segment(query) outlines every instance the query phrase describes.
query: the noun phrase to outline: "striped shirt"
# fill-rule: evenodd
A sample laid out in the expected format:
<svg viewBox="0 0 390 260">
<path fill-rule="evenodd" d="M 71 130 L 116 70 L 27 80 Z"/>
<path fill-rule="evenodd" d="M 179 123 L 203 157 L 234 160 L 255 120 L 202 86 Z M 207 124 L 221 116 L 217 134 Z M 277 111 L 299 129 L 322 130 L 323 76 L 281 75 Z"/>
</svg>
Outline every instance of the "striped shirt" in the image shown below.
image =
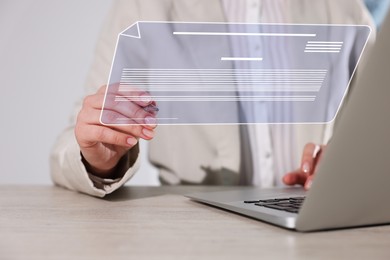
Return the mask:
<svg viewBox="0 0 390 260">
<path fill-rule="evenodd" d="M 250 176 L 246 176 L 245 183 L 251 183 L 257 186 L 263 187 L 282 186 L 282 176 L 287 172 L 297 168 L 297 155 L 292 151 L 296 151 L 296 147 L 294 135 L 294 129 L 291 125 L 285 124 L 276 125 L 260 124 L 258 125 L 248 125 L 247 130 L 250 142 L 247 145 L 249 149 L 248 155 L 252 157 L 251 171 L 249 171 Z M 289 1 L 284 0 L 223 0 L 223 5 L 228 22 L 245 23 L 286 23 L 289 19 L 288 7 Z M 246 38 L 240 37 L 231 40 L 232 50 L 235 56 L 240 57 L 258 57 L 263 45 L 261 37 Z M 279 51 L 269 52 L 272 62 L 277 66 L 287 61 L 283 52 L 283 46 L 276 46 L 281 43 L 267 44 L 267 46 L 272 46 Z M 237 69 L 251 69 L 252 62 L 236 61 L 233 66 Z M 250 107 L 246 107 L 245 114 L 249 116 L 252 113 L 267 113 L 267 108 L 259 109 L 258 104 L 255 109 Z M 278 117 L 288 116 L 289 111 L 288 105 L 283 105 L 277 109 L 279 115 L 273 115 Z M 238 85 L 237 90 L 239 94 L 241 85 Z M 244 106 L 251 106 L 251 104 L 241 104 Z"/>
</svg>

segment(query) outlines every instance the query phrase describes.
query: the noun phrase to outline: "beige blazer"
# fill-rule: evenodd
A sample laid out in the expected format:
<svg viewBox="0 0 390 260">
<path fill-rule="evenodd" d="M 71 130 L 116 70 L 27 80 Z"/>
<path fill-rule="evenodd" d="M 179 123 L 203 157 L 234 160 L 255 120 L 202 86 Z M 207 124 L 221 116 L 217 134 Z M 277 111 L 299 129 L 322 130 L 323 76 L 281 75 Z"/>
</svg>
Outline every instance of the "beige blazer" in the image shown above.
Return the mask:
<svg viewBox="0 0 390 260">
<path fill-rule="evenodd" d="M 159 126 L 154 139 L 150 142 L 149 151 L 149 158 L 152 163 L 159 168 L 161 182 L 169 184 L 192 183 L 215 184 L 228 183 L 235 184 L 241 163 L 240 132 L 239 126 Z M 102 30 L 100 38 L 97 44 L 95 57 L 86 82 L 86 94 L 95 93 L 98 88 L 107 82 L 118 33 L 136 21 L 144 20 L 163 21 L 226 22 L 222 4 L 220 0 L 116 0 Z M 133 176 L 139 168 L 138 147 L 130 151 L 122 168 L 124 177 L 114 180 L 104 180 L 91 175 L 86 170 L 81 160 L 80 151 L 73 132 L 77 114 L 81 107 L 81 101 L 76 104 L 68 127 L 59 137 L 52 151 L 50 160 L 51 168 L 51 175 L 54 183 L 69 189 L 100 197 L 112 192 L 121 186 Z M 326 0 L 285 0 L 290 12 L 289 23 L 362 24 L 373 26 L 370 16 L 360 0 L 346 0 L 342 1 Z M 306 142 L 326 143 L 332 132 L 332 125 L 294 125 L 297 144 L 295 153 L 300 154 Z"/>
</svg>

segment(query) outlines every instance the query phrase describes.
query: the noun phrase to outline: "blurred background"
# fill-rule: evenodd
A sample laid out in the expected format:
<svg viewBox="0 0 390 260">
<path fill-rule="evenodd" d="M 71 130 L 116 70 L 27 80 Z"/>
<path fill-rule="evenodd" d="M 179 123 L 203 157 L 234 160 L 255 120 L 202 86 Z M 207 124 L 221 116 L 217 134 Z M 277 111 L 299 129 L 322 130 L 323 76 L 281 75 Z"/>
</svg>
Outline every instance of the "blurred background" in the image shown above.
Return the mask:
<svg viewBox="0 0 390 260">
<path fill-rule="evenodd" d="M 66 127 L 75 101 L 84 97 L 83 86 L 93 55 L 96 41 L 102 24 L 111 4 L 111 0 L 0 0 L 0 68 L 1 92 L 0 96 L 1 126 L 0 149 L 0 184 L 51 184 L 48 159 L 51 148 L 60 132 Z M 146 161 L 147 144 L 142 142 L 142 166 L 140 172 L 130 181 L 129 185 L 158 185 L 157 171 Z M 367 4 L 379 26 L 390 4 L 390 0 L 366 0 Z"/>
<path fill-rule="evenodd" d="M 99 31 L 111 4 L 111 0 L 85 0 L 81 1 L 71 0 L 0 0 L 0 76 L 1 84 L 0 105 L 1 117 L 0 158 L 0 184 L 51 184 L 49 169 L 49 153 L 58 135 L 67 125 L 74 103 L 84 95 L 83 87 L 92 58 Z M 143 165 L 140 172 L 131 180 L 130 184 L 140 185 L 144 184 L 153 185 L 158 185 L 157 173 L 147 161 L 143 153 Z M 143 141 L 142 147 L 145 152 L 146 145 Z"/>
</svg>

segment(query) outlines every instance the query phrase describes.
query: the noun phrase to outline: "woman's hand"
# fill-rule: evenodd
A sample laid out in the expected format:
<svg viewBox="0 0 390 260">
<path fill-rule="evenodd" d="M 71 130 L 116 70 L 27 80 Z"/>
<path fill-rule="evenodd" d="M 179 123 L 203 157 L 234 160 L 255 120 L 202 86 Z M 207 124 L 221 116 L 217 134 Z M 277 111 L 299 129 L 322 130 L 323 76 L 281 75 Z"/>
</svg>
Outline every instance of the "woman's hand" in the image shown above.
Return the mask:
<svg viewBox="0 0 390 260">
<path fill-rule="evenodd" d="M 302 185 L 306 190 L 310 189 L 318 163 L 321 159 L 323 152 L 326 147 L 325 145 L 316 145 L 313 143 L 309 143 L 305 145 L 301 161 L 301 167 L 294 171 L 286 174 L 283 178 L 283 182 L 287 185 Z"/>
<path fill-rule="evenodd" d="M 154 130 L 157 122 L 154 114 L 144 111 L 143 107 L 147 106 L 153 103 L 147 93 L 139 94 L 146 98 L 141 101 L 135 102 L 127 106 L 127 110 L 128 116 L 132 114 L 136 114 L 137 118 L 145 118 L 143 124 L 139 124 L 120 126 L 108 126 L 100 124 L 100 117 L 106 89 L 106 85 L 99 89 L 97 93 L 89 96 L 85 97 L 82 108 L 78 115 L 75 130 L 75 135 L 87 168 L 92 174 L 105 178 L 110 177 L 119 161 L 126 153 L 138 143 L 138 139 L 142 138 L 146 140 L 151 140 L 154 136 Z M 118 106 L 109 108 L 110 116 L 123 115 L 123 111 L 117 111 L 122 108 Z"/>
</svg>

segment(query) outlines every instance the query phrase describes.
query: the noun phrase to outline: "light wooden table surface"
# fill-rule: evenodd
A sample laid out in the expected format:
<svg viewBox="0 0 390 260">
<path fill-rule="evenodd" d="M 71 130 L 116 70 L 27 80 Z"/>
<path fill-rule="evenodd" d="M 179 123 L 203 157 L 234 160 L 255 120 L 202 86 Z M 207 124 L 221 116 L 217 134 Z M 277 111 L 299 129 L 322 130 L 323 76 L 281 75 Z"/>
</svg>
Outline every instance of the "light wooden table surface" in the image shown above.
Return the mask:
<svg viewBox="0 0 390 260">
<path fill-rule="evenodd" d="M 201 190 L 219 190 L 223 187 L 126 187 L 104 199 L 100 199 L 50 186 L 0 186 L 0 260 L 15 259 L 314 259 L 390 259 L 390 226 L 383 226 L 303 234 L 286 230 L 235 214 L 194 202 L 180 195 Z"/>
</svg>

